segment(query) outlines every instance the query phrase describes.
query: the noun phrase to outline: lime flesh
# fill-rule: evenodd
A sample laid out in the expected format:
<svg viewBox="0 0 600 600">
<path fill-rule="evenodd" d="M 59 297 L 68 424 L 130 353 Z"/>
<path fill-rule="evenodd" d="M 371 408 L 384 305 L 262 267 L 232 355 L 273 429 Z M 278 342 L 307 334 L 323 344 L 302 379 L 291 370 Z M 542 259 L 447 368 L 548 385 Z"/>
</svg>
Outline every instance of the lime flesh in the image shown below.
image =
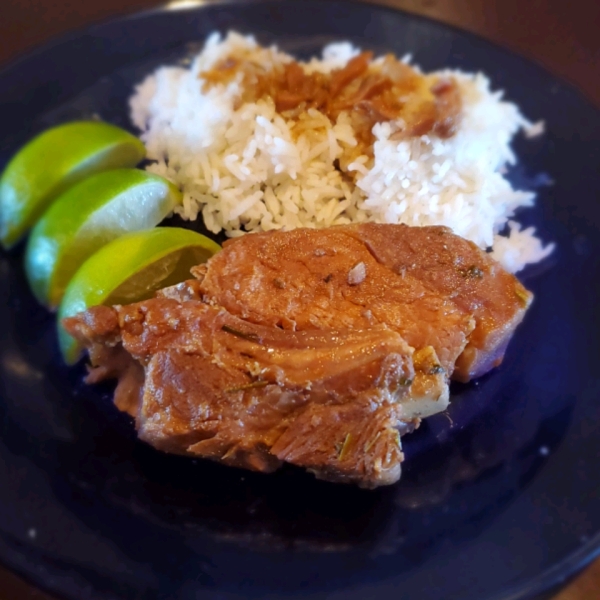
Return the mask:
<svg viewBox="0 0 600 600">
<path fill-rule="evenodd" d="M 135 169 L 118 169 L 94 175 L 75 185 L 56 199 L 34 227 L 28 241 L 25 256 L 25 269 L 31 288 L 39 302 L 53 308 L 57 306 L 71 278 L 85 260 L 107 243 L 126 233 L 153 228 L 165 218 L 181 201 L 181 194 L 175 186 L 159 176 Z"/>
<path fill-rule="evenodd" d="M 118 238 L 104 246 L 84 262 L 71 280 L 66 290 L 58 311 L 58 330 L 60 350 L 66 363 L 74 364 L 82 352 L 75 339 L 67 333 L 62 324 L 63 319 L 77 314 L 95 305 L 125 304 L 153 297 L 157 290 L 180 282 L 190 277 L 189 272 L 190 268 L 205 261 L 220 250 L 220 246 L 208 238 L 195 232 L 178 228 L 160 227 L 156 229 L 128 234 Z"/>
<path fill-rule="evenodd" d="M 122 167 L 133 167 L 145 157 L 145 149 L 141 141 L 126 131 L 107 123 L 90 121 L 69 123 L 47 130 L 23 146 L 9 162 L 0 178 L 0 242 L 6 248 L 12 247 L 31 227 L 56 197 L 76 183 L 97 172 Z"/>
</svg>

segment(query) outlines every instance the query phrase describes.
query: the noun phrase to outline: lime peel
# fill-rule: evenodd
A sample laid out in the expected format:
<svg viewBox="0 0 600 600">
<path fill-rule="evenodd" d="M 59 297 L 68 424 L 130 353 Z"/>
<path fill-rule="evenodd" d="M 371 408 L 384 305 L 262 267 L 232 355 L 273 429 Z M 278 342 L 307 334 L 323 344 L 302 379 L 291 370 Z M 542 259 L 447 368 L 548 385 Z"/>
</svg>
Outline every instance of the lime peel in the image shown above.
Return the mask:
<svg viewBox="0 0 600 600">
<path fill-rule="evenodd" d="M 6 248 L 12 247 L 34 224 L 56 197 L 73 185 L 94 173 L 121 167 L 134 167 L 145 157 L 145 148 L 140 140 L 128 132 L 113 125 L 98 121 L 78 121 L 57 126 L 45 131 L 24 145 L 9 162 L 0 178 L 0 242 Z"/>
<path fill-rule="evenodd" d="M 62 324 L 63 319 L 77 314 L 95 305 L 107 305 L 138 301 L 152 297 L 157 290 L 184 280 L 189 277 L 189 268 L 204 261 L 220 250 L 220 245 L 204 236 L 189 230 L 177 228 L 160 227 L 156 229 L 128 234 L 116 239 L 103 247 L 94 254 L 81 266 L 68 285 L 58 311 L 58 324 L 59 346 L 65 362 L 72 364 L 78 360 L 81 350 L 75 339 L 67 333 Z"/>
<path fill-rule="evenodd" d="M 53 308 L 57 306 L 71 277 L 86 259 L 105 244 L 126 233 L 153 228 L 165 218 L 183 200 L 180 191 L 171 183 L 157 175 L 134 169 L 118 169 L 93 175 L 72 187 L 55 201 L 34 227 L 28 242 L 25 255 L 25 270 L 32 290 L 39 302 Z"/>
</svg>

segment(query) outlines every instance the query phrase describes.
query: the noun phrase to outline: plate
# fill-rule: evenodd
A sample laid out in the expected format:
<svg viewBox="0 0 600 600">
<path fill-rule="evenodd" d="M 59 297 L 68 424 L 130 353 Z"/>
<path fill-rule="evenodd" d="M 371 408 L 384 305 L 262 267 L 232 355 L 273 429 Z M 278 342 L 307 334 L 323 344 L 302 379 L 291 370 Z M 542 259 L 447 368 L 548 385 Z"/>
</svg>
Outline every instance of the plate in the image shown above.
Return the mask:
<svg viewBox="0 0 600 600">
<path fill-rule="evenodd" d="M 565 579 L 597 553 L 600 546 L 600 375 L 600 283 L 600 168 L 600 115 L 576 91 L 533 64 L 469 34 L 389 8 L 352 2 L 309 0 L 261 0 L 244 3 L 182 3 L 100 25 L 57 42 L 9 67 L 0 76 L 0 164 L 34 133 L 59 121 L 96 115 L 128 128 L 127 100 L 133 85 L 159 64 L 183 61 L 212 30 L 237 29 L 306 57 L 332 40 L 346 39 L 377 51 L 410 52 L 425 70 L 449 67 L 486 72 L 531 119 L 545 119 L 547 132 L 541 139 L 515 141 L 520 160 L 510 177 L 524 185 L 539 188 L 538 205 L 519 214 L 522 222 L 536 225 L 543 239 L 555 241 L 558 248 L 548 261 L 523 273 L 523 281 L 536 293 L 536 301 L 512 343 L 503 366 L 474 384 L 453 387 L 449 413 L 432 418 L 405 441 L 407 460 L 401 483 L 375 492 L 321 482 L 290 467 L 269 477 L 160 453 L 137 441 L 130 422 L 110 404 L 111 387 L 89 388 L 82 384 L 83 367 L 66 369 L 58 358 L 53 317 L 37 306 L 23 281 L 22 248 L 0 256 L 0 561 L 38 585 L 66 599 L 138 599 L 201 600 L 297 597 L 312 599 L 513 600 L 532 597 Z"/>
</svg>

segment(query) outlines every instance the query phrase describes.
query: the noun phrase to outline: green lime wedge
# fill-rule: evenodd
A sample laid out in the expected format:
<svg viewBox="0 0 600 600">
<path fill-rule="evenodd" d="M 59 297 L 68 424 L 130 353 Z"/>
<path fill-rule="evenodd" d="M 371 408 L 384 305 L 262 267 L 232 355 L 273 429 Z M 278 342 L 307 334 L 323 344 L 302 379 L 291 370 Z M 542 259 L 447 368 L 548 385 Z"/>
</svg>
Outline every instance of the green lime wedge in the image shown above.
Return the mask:
<svg viewBox="0 0 600 600">
<path fill-rule="evenodd" d="M 205 261 L 220 250 L 220 246 L 205 236 L 189 230 L 178 228 L 160 227 L 155 229 L 127 234 L 105 245 L 88 259 L 73 276 L 66 290 L 58 311 L 58 332 L 60 349 L 65 361 L 69 364 L 76 362 L 81 352 L 78 343 L 63 329 L 62 320 L 96 305 L 126 304 L 151 298 L 158 289 L 175 284 L 190 278 L 190 268 Z"/>
<path fill-rule="evenodd" d="M 115 126 L 101 122 L 73 122 L 47 130 L 23 146 L 9 162 L 0 178 L 0 242 L 6 248 L 12 247 L 29 229 L 55 198 L 74 184 L 97 172 L 123 167 L 133 167 L 145 157 L 145 149 L 141 141 L 129 133 Z"/>
<path fill-rule="evenodd" d="M 182 200 L 181 194 L 175 186 L 161 177 L 135 169 L 118 169 L 93 175 L 72 187 L 56 199 L 33 228 L 27 244 L 25 256 L 25 270 L 32 290 L 40 303 L 56 309 L 71 278 L 84 261 L 107 243 L 126 233 L 153 228 L 165 218 Z"/>
</svg>

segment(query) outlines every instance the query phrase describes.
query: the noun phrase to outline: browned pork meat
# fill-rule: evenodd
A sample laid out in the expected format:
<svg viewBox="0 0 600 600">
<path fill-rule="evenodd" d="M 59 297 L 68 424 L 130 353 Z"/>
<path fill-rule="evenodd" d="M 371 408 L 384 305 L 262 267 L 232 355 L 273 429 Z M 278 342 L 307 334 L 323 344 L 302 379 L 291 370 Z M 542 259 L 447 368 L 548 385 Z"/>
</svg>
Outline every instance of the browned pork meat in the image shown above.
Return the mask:
<svg viewBox="0 0 600 600">
<path fill-rule="evenodd" d="M 124 307 L 96 307 L 65 322 L 68 330 L 90 349 L 91 362 L 97 366 L 89 373 L 91 383 L 109 377 L 121 378 L 114 398 L 118 407 L 134 415 L 140 438 L 164 451 L 200 456 L 259 471 L 273 471 L 284 461 L 306 468 L 326 480 L 355 482 L 370 488 L 398 480 L 402 455 L 399 435 L 416 426 L 414 407 L 429 403 L 431 413 L 447 406 L 447 391 L 442 374 L 429 372 L 438 359 L 430 348 L 428 356 L 416 356 L 399 334 L 380 324 L 365 330 L 339 330 L 295 332 L 251 324 L 196 300 L 180 302 L 166 298 L 158 298 Z M 420 373 L 420 385 L 412 385 Z"/>
<path fill-rule="evenodd" d="M 448 376 L 463 380 L 478 376 L 500 362 L 509 339 L 531 300 L 531 293 L 478 248 L 441 227 L 419 228 L 384 225 L 359 225 L 326 229 L 258 234 L 227 242 L 223 251 L 193 270 L 195 279 L 161 291 L 154 299 L 123 307 L 97 307 L 65 321 L 66 329 L 89 349 L 92 366 L 88 382 L 117 377 L 116 406 L 134 416 L 140 437 L 160 450 L 209 458 L 258 471 L 272 471 L 285 462 L 304 467 L 322 478 L 373 487 L 398 481 L 402 456 L 400 436 L 416 427 L 422 418 L 446 409 L 448 401 Z"/>
<path fill-rule="evenodd" d="M 416 227 L 370 224 L 362 224 L 324 229 L 299 229 L 285 233 L 266 233 L 251 235 L 225 243 L 223 251 L 192 271 L 200 281 L 198 292 L 206 302 L 224 307 L 231 313 L 251 322 L 299 331 L 345 327 L 366 329 L 380 322 L 399 332 L 409 345 L 417 349 L 429 346 L 434 348 L 445 370 L 457 380 L 466 381 L 481 375 L 500 363 L 509 340 L 531 302 L 532 296 L 517 279 L 472 243 L 453 234 L 446 227 Z"/>
</svg>

